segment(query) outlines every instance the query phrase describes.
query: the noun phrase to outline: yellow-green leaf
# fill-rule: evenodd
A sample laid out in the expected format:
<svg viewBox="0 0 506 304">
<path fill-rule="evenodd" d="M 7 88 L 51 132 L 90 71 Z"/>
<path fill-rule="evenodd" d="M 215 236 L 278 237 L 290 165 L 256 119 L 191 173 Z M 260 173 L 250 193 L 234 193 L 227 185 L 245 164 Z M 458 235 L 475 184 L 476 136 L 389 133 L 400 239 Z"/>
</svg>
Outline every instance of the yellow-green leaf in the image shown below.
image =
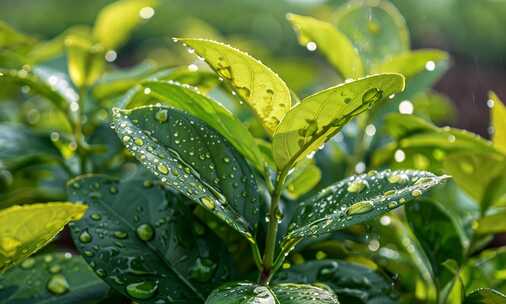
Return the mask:
<svg viewBox="0 0 506 304">
<path fill-rule="evenodd" d="M 256 59 L 245 53 L 228 45 L 209 40 L 201 39 L 176 39 L 190 48 L 190 51 L 195 53 L 206 60 L 212 69 L 232 86 L 235 93 L 251 107 L 258 117 L 269 134 L 273 134 L 277 126 L 291 107 L 291 98 L 289 90 L 285 83 L 279 76 L 266 66 Z"/>
<path fill-rule="evenodd" d="M 363 64 L 358 52 L 348 38 L 342 33 L 337 30 L 332 24 L 309 17 L 292 14 L 286 16 L 291 23 L 298 35 L 298 40 L 301 45 L 305 46 L 311 51 L 315 48 L 324 54 L 328 60 L 340 73 L 345 78 L 357 78 L 363 76 L 364 72 Z"/>
<path fill-rule="evenodd" d="M 315 151 L 339 131 L 349 120 L 368 109 L 378 102 L 386 99 L 391 95 L 404 90 L 404 77 L 399 74 L 383 74 L 367 77 L 326 89 L 306 98 L 289 111 L 278 127 L 273 138 L 273 147 L 274 159 L 279 169 L 291 168 L 296 163 Z"/>
<path fill-rule="evenodd" d="M 502 233 L 506 231 L 506 221 L 504 221 L 506 214 L 506 210 L 502 209 L 502 210 L 496 212 L 492 214 L 487 215 L 481 218 L 475 223 L 473 227 L 476 233 L 483 234 L 491 234 Z"/>
<path fill-rule="evenodd" d="M 151 18 L 154 13 L 153 6 L 157 5 L 155 0 L 120 0 L 109 5 L 102 9 L 96 19 L 93 34 L 94 38 L 107 50 L 115 49 L 121 46 L 129 37 L 134 28 L 141 23 L 142 20 Z"/>
<path fill-rule="evenodd" d="M 495 147 L 504 153 L 506 153 L 506 107 L 502 101 L 498 97 L 494 92 L 489 92 L 489 98 L 492 102 L 490 104 L 492 107 L 491 113 L 492 119 L 492 126 L 494 131 L 492 140 Z"/>
<path fill-rule="evenodd" d="M 297 199 L 301 196 L 305 194 L 315 187 L 319 182 L 321 178 L 321 171 L 317 165 L 311 160 L 310 160 L 299 163 L 299 164 L 288 177 L 286 183 L 287 187 L 286 188 L 285 195 L 292 199 Z"/>
<path fill-rule="evenodd" d="M 104 50 L 101 45 L 96 44 L 87 37 L 81 34 L 75 34 L 73 35 L 69 35 L 65 40 L 65 46 L 67 51 L 68 61 L 68 67 L 69 73 L 74 84 L 79 87 L 92 85 L 103 73 L 105 63 L 104 60 Z"/>
<path fill-rule="evenodd" d="M 4 270 L 8 267 L 20 261 L 39 250 L 49 242 L 62 230 L 65 225 L 71 221 L 80 219 L 85 213 L 87 206 L 82 204 L 77 204 L 65 202 L 60 202 L 56 203 L 45 203 L 22 206 L 14 206 L 0 211 L 0 271 Z"/>
</svg>

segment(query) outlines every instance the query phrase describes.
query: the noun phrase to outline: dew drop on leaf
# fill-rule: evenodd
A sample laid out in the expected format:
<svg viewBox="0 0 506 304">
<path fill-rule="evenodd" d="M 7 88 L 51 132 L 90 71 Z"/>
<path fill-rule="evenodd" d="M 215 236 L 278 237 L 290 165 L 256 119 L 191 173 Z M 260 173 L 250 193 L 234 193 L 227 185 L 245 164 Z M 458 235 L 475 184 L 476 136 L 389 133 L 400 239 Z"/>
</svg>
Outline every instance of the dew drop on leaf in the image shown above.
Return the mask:
<svg viewBox="0 0 506 304">
<path fill-rule="evenodd" d="M 90 233 L 86 230 L 84 230 L 79 236 L 79 238 L 80 242 L 85 243 L 90 243 L 92 241 L 92 237 Z"/>
<path fill-rule="evenodd" d="M 367 186 L 367 182 L 366 182 L 362 180 L 356 180 L 349 184 L 347 188 L 347 191 L 352 193 L 356 193 L 360 192 Z"/>
<path fill-rule="evenodd" d="M 366 213 L 372 210 L 374 206 L 373 207 L 373 202 L 369 201 L 362 201 L 355 203 L 348 208 L 345 213 L 348 215 L 354 215 L 359 214 Z"/>
<path fill-rule="evenodd" d="M 139 226 L 136 228 L 137 235 L 141 240 L 145 241 L 149 241 L 153 238 L 154 234 L 154 230 L 152 226 L 148 224 L 143 224 Z"/>
<path fill-rule="evenodd" d="M 162 123 L 166 122 L 168 119 L 168 111 L 165 109 L 161 109 L 163 110 L 159 110 L 155 115 L 156 120 Z"/>
<path fill-rule="evenodd" d="M 126 291 L 128 295 L 135 299 L 144 300 L 152 298 L 155 294 L 158 288 L 158 282 L 142 281 L 144 282 L 133 283 L 126 286 Z"/>
<path fill-rule="evenodd" d="M 33 267 L 35 264 L 35 259 L 31 258 L 28 258 L 21 263 L 21 268 L 25 269 L 29 269 Z"/>
<path fill-rule="evenodd" d="M 213 210 L 215 208 L 215 204 L 213 200 L 209 197 L 205 196 L 201 198 L 200 199 L 200 200 L 204 206 L 210 210 Z"/>
<path fill-rule="evenodd" d="M 160 164 L 157 166 L 157 170 L 161 173 L 165 175 L 169 173 L 169 168 L 166 166 L 162 164 Z"/>
<path fill-rule="evenodd" d="M 47 284 L 47 289 L 52 293 L 56 295 L 61 295 L 69 291 L 69 284 L 65 277 L 61 274 L 56 274 L 52 276 L 51 276 Z"/>
</svg>

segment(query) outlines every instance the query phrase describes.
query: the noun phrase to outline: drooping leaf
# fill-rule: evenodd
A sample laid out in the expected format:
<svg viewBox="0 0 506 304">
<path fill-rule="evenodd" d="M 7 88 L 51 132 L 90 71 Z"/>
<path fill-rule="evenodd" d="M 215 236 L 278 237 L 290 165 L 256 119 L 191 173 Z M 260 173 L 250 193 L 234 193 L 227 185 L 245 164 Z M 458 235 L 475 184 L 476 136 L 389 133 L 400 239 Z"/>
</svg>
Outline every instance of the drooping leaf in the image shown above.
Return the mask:
<svg viewBox="0 0 506 304">
<path fill-rule="evenodd" d="M 328 286 L 337 296 L 341 303 L 373 303 L 392 304 L 397 302 L 395 293 L 389 280 L 371 269 L 358 265 L 343 261 L 323 260 L 321 261 L 312 261 L 299 265 L 294 266 L 286 270 L 280 271 L 274 279 L 276 283 L 290 282 L 303 284 L 322 283 Z"/>
<path fill-rule="evenodd" d="M 202 206 L 217 216 L 254 243 L 252 234 L 257 225 L 259 214 L 258 209 L 259 200 L 255 178 L 251 169 L 239 153 L 220 134 L 198 119 L 176 109 L 158 106 L 148 106 L 129 110 L 115 110 L 113 116 L 113 123 L 116 131 L 126 146 L 139 160 L 142 164 L 160 178 L 162 182 L 172 190 L 182 193 Z"/>
<path fill-rule="evenodd" d="M 491 112 L 492 124 L 493 132 L 494 130 L 492 141 L 495 147 L 501 151 L 506 154 L 506 107 L 502 101 L 498 97 L 494 92 L 489 92 L 489 98 L 492 102 L 492 108 Z"/>
<path fill-rule="evenodd" d="M 354 117 L 370 108 L 379 102 L 386 99 L 392 94 L 402 91 L 404 87 L 404 79 L 402 75 L 396 74 L 382 74 L 363 78 L 358 80 L 332 87 L 309 96 L 290 110 L 277 128 L 273 138 L 273 148 L 274 158 L 279 169 L 291 168 L 296 163 L 315 151 L 323 144 L 330 139 L 348 122 Z"/>
<path fill-rule="evenodd" d="M 104 48 L 101 45 L 97 44 L 88 36 L 80 34 L 74 34 L 67 36 L 64 42 L 67 54 L 68 64 L 68 70 L 73 83 L 78 87 L 89 86 L 95 83 L 95 82 L 103 73 L 105 66 L 104 54 L 105 54 Z"/>
<path fill-rule="evenodd" d="M 43 247 L 55 237 L 63 228 L 67 224 L 71 221 L 80 219 L 88 208 L 84 205 L 78 205 L 70 203 L 43 203 L 23 206 L 14 206 L 0 211 L 0 271 L 4 270 L 8 267 L 21 261 Z"/>
<path fill-rule="evenodd" d="M 143 17 L 143 8 L 151 11 L 157 2 L 154 0 L 119 0 L 103 8 L 98 15 L 96 19 L 93 34 L 94 38 L 107 50 L 111 50 L 119 48 L 129 37 L 131 33 L 137 25 L 139 25 L 144 18 L 151 18 L 149 11 Z"/>
<path fill-rule="evenodd" d="M 318 166 L 317 167 L 312 160 L 308 160 L 300 163 L 299 162 L 299 166 L 296 166 L 291 174 L 287 177 L 286 184 L 286 188 L 285 195 L 292 199 L 296 199 L 305 194 L 315 187 L 319 182 L 321 178 L 321 172 Z"/>
<path fill-rule="evenodd" d="M 206 96 L 191 88 L 186 88 L 182 85 L 176 82 L 149 81 L 141 83 L 143 87 L 149 90 L 149 95 L 155 98 L 157 101 L 182 110 L 204 121 L 210 126 L 219 132 L 261 172 L 263 172 L 265 164 L 261 153 L 256 143 L 254 138 L 245 126 L 228 110 L 218 102 Z"/>
<path fill-rule="evenodd" d="M 338 304 L 339 302 L 336 296 L 330 291 L 323 288 L 310 285 L 294 284 L 287 283 L 269 286 L 259 285 L 247 282 L 241 282 L 237 283 L 231 283 L 220 287 L 213 292 L 206 301 L 206 304 L 251 304 L 256 303 L 289 304 Z"/>
<path fill-rule="evenodd" d="M 328 60 L 339 72 L 345 78 L 356 78 L 364 76 L 364 70 L 361 58 L 351 42 L 345 35 L 340 32 L 332 24 L 309 17 L 292 14 L 286 16 L 291 23 L 298 35 L 299 44 L 310 48 L 314 46 L 307 43 L 313 43 L 315 47 L 325 55 Z"/>
<path fill-rule="evenodd" d="M 186 45 L 199 56 L 205 59 L 210 66 L 218 75 L 229 83 L 236 94 L 250 106 L 258 117 L 262 124 L 269 134 L 273 134 L 277 126 L 291 107 L 291 98 L 290 93 L 286 85 L 280 77 L 270 69 L 254 58 L 245 53 L 225 44 L 203 39 L 176 39 Z"/>
<path fill-rule="evenodd" d="M 0 303 L 7 304 L 30 304 L 34 303 L 57 304 L 90 303 L 98 302 L 106 297 L 109 290 L 109 288 L 92 270 L 80 256 L 74 256 L 70 253 L 55 253 L 51 254 L 43 254 L 25 259 L 19 266 L 13 267 L 0 275 L 2 286 L 0 290 Z"/>
<path fill-rule="evenodd" d="M 337 13 L 336 20 L 337 28 L 347 36 L 358 49 L 366 67 L 382 61 L 393 55 L 409 50 L 409 33 L 404 19 L 397 9 L 390 2 L 383 0 L 355 0 L 343 6 Z"/>
<path fill-rule="evenodd" d="M 469 242 L 454 219 L 440 204 L 429 201 L 423 201 L 407 206 L 406 211 L 407 217 L 414 233 L 424 249 L 431 262 L 434 271 L 436 275 L 440 274 L 443 270 L 442 264 L 450 257 L 460 263 L 462 261 Z M 427 219 L 430 219 L 430 225 L 427 224 Z"/>
<path fill-rule="evenodd" d="M 286 243 L 293 239 L 303 238 L 337 230 L 372 219 L 376 217 L 422 196 L 424 192 L 446 180 L 448 176 L 437 176 L 428 172 L 408 170 L 400 171 L 387 171 L 378 172 L 372 171 L 370 173 L 348 178 L 323 190 L 317 195 L 302 203 L 295 214 L 284 242 Z"/>
<path fill-rule="evenodd" d="M 223 279 L 227 279 L 232 269 L 228 268 L 222 243 L 193 216 L 183 197 L 172 193 L 167 193 L 150 178 L 144 179 L 136 177 L 120 182 L 109 177 L 96 175 L 79 177 L 70 182 L 68 188 L 72 200 L 88 202 L 89 210 L 81 221 L 74 223 L 71 227 L 72 236 L 78 249 L 100 277 L 119 292 L 139 303 L 154 303 L 158 300 L 171 298 L 174 302 L 189 303 L 200 303 Z"/>
<path fill-rule="evenodd" d="M 465 297 L 463 304 L 506 304 L 506 295 L 496 290 L 487 288 L 482 288 L 484 289 L 479 289 L 474 291 L 470 294 Z"/>
</svg>

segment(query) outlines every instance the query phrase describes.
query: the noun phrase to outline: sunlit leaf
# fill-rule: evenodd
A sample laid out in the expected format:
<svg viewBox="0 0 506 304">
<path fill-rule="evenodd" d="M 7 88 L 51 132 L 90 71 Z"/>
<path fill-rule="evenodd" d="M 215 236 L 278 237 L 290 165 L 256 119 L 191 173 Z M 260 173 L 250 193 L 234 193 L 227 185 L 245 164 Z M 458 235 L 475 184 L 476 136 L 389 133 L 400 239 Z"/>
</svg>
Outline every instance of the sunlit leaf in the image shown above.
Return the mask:
<svg viewBox="0 0 506 304">
<path fill-rule="evenodd" d="M 266 286 L 245 282 L 227 284 L 215 290 L 206 301 L 206 304 L 238 304 L 261 303 L 284 304 L 338 304 L 339 302 L 336 296 L 330 291 L 323 288 L 310 285 L 294 284 L 287 283 L 275 285 Z"/>
<path fill-rule="evenodd" d="M 119 292 L 139 303 L 154 303 L 158 300 L 171 298 L 174 302 L 188 303 L 202 302 L 208 294 L 226 278 L 230 272 L 223 255 L 224 249 L 221 242 L 194 217 L 183 196 L 165 192 L 162 185 L 151 179 L 144 179 L 136 177 L 121 182 L 105 176 L 83 176 L 72 180 L 68 187 L 71 200 L 88 202 L 89 209 L 82 220 L 71 225 L 72 236 L 79 251 L 100 277 Z"/>
<path fill-rule="evenodd" d="M 94 274 L 92 270 L 80 256 L 74 256 L 70 253 L 54 253 L 52 254 L 43 254 L 25 259 L 20 265 L 11 268 L 4 273 L 0 275 L 0 280 L 2 280 L 2 287 L 0 290 L 0 303 L 11 304 L 30 304 L 34 303 L 57 304 L 91 303 L 100 301 L 106 297 L 110 288 L 99 277 Z"/>
<path fill-rule="evenodd" d="M 142 87 L 149 91 L 149 95 L 155 98 L 157 102 L 162 102 L 168 105 L 182 110 L 202 120 L 219 132 L 261 172 L 264 172 L 264 165 L 263 156 L 258 148 L 254 138 L 245 126 L 228 110 L 218 102 L 206 96 L 191 88 L 186 88 L 181 84 L 173 82 L 148 81 L 142 83 Z"/>
<path fill-rule="evenodd" d="M 134 28 L 141 23 L 144 18 L 151 17 L 149 12 L 143 16 L 142 9 L 149 8 L 153 9 L 157 2 L 154 0 L 119 0 L 103 8 L 97 16 L 93 33 L 94 38 L 107 50 L 111 50 L 119 48 L 129 37 Z"/>
<path fill-rule="evenodd" d="M 94 84 L 97 79 L 102 75 L 105 65 L 104 54 L 105 52 L 103 47 L 91 40 L 91 38 L 82 34 L 73 34 L 66 37 L 64 41 L 68 59 L 68 68 L 70 76 L 74 84 L 78 87 L 88 86 Z"/>
<path fill-rule="evenodd" d="M 489 214 L 485 215 L 478 220 L 476 222 L 474 227 L 476 232 L 480 234 L 489 234 L 502 233 L 506 231 L 506 224 L 504 220 L 506 216 L 506 210 L 501 209 Z"/>
<path fill-rule="evenodd" d="M 298 39 L 300 44 L 309 48 L 315 48 L 324 54 L 329 61 L 340 73 L 345 78 L 357 78 L 363 76 L 364 70 L 361 59 L 357 51 L 347 37 L 336 29 L 332 24 L 309 17 L 292 14 L 286 16 L 291 23 L 298 35 Z"/>
<path fill-rule="evenodd" d="M 495 93 L 491 92 L 489 94 L 489 100 L 493 102 L 491 113 L 492 120 L 493 136 L 492 141 L 495 147 L 501 151 L 506 154 L 506 107 L 502 101 L 498 97 Z"/>
<path fill-rule="evenodd" d="M 73 220 L 77 220 L 81 218 L 87 209 L 86 205 L 78 205 L 70 203 L 44 203 L 21 206 L 14 206 L 0 211 L 0 271 L 4 270 L 8 267 L 21 261 L 38 250 L 43 247 L 55 237 L 63 228 L 68 223 Z"/>
<path fill-rule="evenodd" d="M 163 183 L 171 189 L 182 193 L 202 206 L 217 216 L 254 243 L 252 233 L 256 227 L 258 220 L 259 201 L 255 178 L 251 169 L 239 153 L 218 133 L 202 121 L 176 109 L 158 106 L 150 106 L 127 110 L 115 109 L 113 119 L 115 130 L 126 146 L 137 158 L 147 168 L 160 178 Z"/>
<path fill-rule="evenodd" d="M 338 11 L 336 17 L 337 28 L 346 35 L 358 49 L 366 66 L 370 66 L 376 63 L 381 62 L 392 55 L 400 53 L 409 49 L 409 33 L 404 19 L 397 9 L 390 2 L 383 0 L 356 0 L 342 6 Z"/>
<path fill-rule="evenodd" d="M 206 61 L 217 74 L 231 85 L 235 93 L 251 107 L 262 123 L 264 127 L 270 134 L 274 133 L 276 127 L 290 109 L 291 105 L 291 98 L 290 93 L 286 85 L 278 75 L 259 61 L 247 54 L 225 44 L 203 39 L 176 39 L 188 47 L 199 56 L 205 59 Z"/>
<path fill-rule="evenodd" d="M 14 51 L 23 53 L 29 50 L 36 42 L 34 38 L 19 32 L 6 23 L 0 20 L 0 47 L 3 51 L 3 49 L 10 49 Z"/>
<path fill-rule="evenodd" d="M 289 168 L 315 151 L 323 144 L 329 140 L 347 123 L 355 116 L 369 109 L 377 103 L 386 99 L 392 94 L 402 91 L 404 87 L 404 78 L 398 74 L 385 74 L 372 76 L 329 88 L 307 97 L 289 111 L 278 127 L 273 138 L 273 147 L 274 159 L 279 169 Z"/>
<path fill-rule="evenodd" d="M 479 289 L 474 291 L 470 294 L 465 297 L 463 304 L 506 304 L 506 295 L 496 290 L 487 288 L 482 288 L 484 289 Z"/>
<path fill-rule="evenodd" d="M 350 177 L 321 191 L 318 195 L 302 203 L 298 209 L 289 227 L 288 234 L 283 242 L 287 243 L 291 240 L 339 230 L 349 226 L 367 221 L 420 197 L 427 191 L 446 180 L 448 176 L 436 176 L 428 172 L 407 170 L 403 171 L 388 171 L 378 172 L 373 171 L 368 174 Z"/>
<path fill-rule="evenodd" d="M 457 111 L 454 104 L 452 102 L 448 97 L 442 94 L 432 91 L 420 94 L 418 94 L 412 98 L 412 102 L 414 110 L 413 114 L 424 117 L 437 124 L 446 123 L 450 123 L 455 122 L 457 115 Z"/>
<path fill-rule="evenodd" d="M 315 165 L 311 160 L 307 160 L 307 161 L 299 163 L 299 165 L 295 167 L 292 173 L 287 177 L 286 185 L 286 190 L 285 194 L 292 199 L 296 199 L 305 194 L 315 187 L 319 182 L 321 178 L 321 172 L 318 166 Z"/>
</svg>

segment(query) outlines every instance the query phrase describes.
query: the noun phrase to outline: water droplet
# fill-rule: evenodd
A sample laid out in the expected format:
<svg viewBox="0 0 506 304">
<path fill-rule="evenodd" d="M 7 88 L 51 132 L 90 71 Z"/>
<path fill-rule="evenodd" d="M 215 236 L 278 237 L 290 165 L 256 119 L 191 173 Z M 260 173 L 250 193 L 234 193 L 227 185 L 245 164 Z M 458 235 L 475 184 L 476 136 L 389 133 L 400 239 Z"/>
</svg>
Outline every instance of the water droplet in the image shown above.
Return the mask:
<svg viewBox="0 0 506 304">
<path fill-rule="evenodd" d="M 65 277 L 61 274 L 56 274 L 52 276 L 51 276 L 47 284 L 47 289 L 52 293 L 56 295 L 60 295 L 65 293 L 68 292 L 69 288 L 69 284 Z"/>
<path fill-rule="evenodd" d="M 138 146 L 142 146 L 144 143 L 142 139 L 140 138 L 135 138 L 134 143 Z"/>
<path fill-rule="evenodd" d="M 142 281 L 144 282 L 133 283 L 126 286 L 126 290 L 127 294 L 133 298 L 141 300 L 144 300 L 152 298 L 155 294 L 158 288 L 158 282 Z"/>
<path fill-rule="evenodd" d="M 49 268 L 49 272 L 54 274 L 57 273 L 61 272 L 61 270 L 62 270 L 60 265 L 53 265 Z"/>
<path fill-rule="evenodd" d="M 165 175 L 169 173 L 169 168 L 163 164 L 159 164 L 157 167 L 157 170 L 161 173 Z"/>
<path fill-rule="evenodd" d="M 355 193 L 361 192 L 367 185 L 367 182 L 362 180 L 356 180 L 354 181 L 348 185 L 347 190 L 348 192 Z"/>
<path fill-rule="evenodd" d="M 213 210 L 215 207 L 215 202 L 209 197 L 205 196 L 201 198 L 200 199 L 200 200 L 205 207 L 210 210 Z"/>
<path fill-rule="evenodd" d="M 420 197 L 422 195 L 422 191 L 418 189 L 416 189 L 412 191 L 411 194 L 413 197 Z"/>
<path fill-rule="evenodd" d="M 92 237 L 90 233 L 86 230 L 84 230 L 79 236 L 79 240 L 83 243 L 90 243 L 92 241 Z"/>
<path fill-rule="evenodd" d="M 311 51 L 311 52 L 316 50 L 317 48 L 317 44 L 315 42 L 311 41 L 307 43 L 306 46 L 307 50 Z"/>
<path fill-rule="evenodd" d="M 21 263 L 21 268 L 25 269 L 29 269 L 33 267 L 35 264 L 35 259 L 31 258 L 28 258 Z"/>
<path fill-rule="evenodd" d="M 143 224 L 139 226 L 136 228 L 137 235 L 141 240 L 146 241 L 150 241 L 154 236 L 154 231 L 153 227 L 149 224 Z"/>
<path fill-rule="evenodd" d="M 388 176 L 388 182 L 394 184 L 401 184 L 405 183 L 409 181 L 409 177 L 405 174 L 396 174 L 394 175 Z"/>
<path fill-rule="evenodd" d="M 161 123 L 163 123 L 167 121 L 168 119 L 168 110 L 164 109 L 161 110 L 160 110 L 155 114 L 155 118 Z"/>
<path fill-rule="evenodd" d="M 113 234 L 115 238 L 120 239 L 126 239 L 128 237 L 128 233 L 124 231 L 115 231 Z"/>
<path fill-rule="evenodd" d="M 380 32 L 381 28 L 381 26 L 376 22 L 372 20 L 369 20 L 367 25 L 368 31 L 374 34 L 376 34 Z"/>
<path fill-rule="evenodd" d="M 99 213 L 92 213 L 90 217 L 92 220 L 97 221 L 101 220 L 102 217 L 101 216 Z"/>
<path fill-rule="evenodd" d="M 349 215 L 353 215 L 366 213 L 372 210 L 374 206 L 372 201 L 362 201 L 355 203 L 349 207 L 348 208 L 346 211 L 346 214 Z"/>
</svg>

